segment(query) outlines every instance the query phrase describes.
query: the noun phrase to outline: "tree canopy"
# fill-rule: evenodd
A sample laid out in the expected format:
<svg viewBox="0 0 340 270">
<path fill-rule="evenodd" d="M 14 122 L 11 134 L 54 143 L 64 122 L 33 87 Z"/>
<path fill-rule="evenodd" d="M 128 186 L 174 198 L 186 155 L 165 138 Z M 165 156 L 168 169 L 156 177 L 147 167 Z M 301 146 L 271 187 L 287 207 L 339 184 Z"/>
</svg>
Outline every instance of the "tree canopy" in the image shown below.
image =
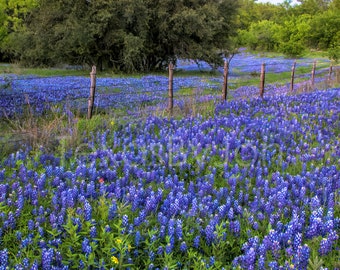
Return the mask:
<svg viewBox="0 0 340 270">
<path fill-rule="evenodd" d="M 30 10 L 30 14 L 24 22 L 25 28 L 21 31 L 13 31 L 9 36 L 8 40 L 7 52 L 23 63 L 31 65 L 52 65 L 62 62 L 77 64 L 95 64 L 100 67 L 108 67 L 119 70 L 128 71 L 146 71 L 164 68 L 169 62 L 181 58 L 203 60 L 213 64 L 219 64 L 223 60 L 219 55 L 228 51 L 230 39 L 236 32 L 237 1 L 231 0 L 178 0 L 77 0 L 73 1 L 65 0 L 54 1 L 48 0 L 39 0 L 38 5 Z"/>
<path fill-rule="evenodd" d="M 255 50 L 276 51 L 294 57 L 303 55 L 305 51 L 312 50 L 327 51 L 330 59 L 340 60 L 340 0 L 299 0 L 297 5 L 292 5 L 292 0 L 286 0 L 280 5 L 258 3 L 254 0 L 90 0 L 5 0 L 0 2 L 0 60 L 19 61 L 22 65 L 37 66 L 53 66 L 61 63 L 81 65 L 97 65 L 98 69 L 106 68 L 128 72 L 165 69 L 170 61 L 174 62 L 178 59 L 204 60 L 213 66 L 222 65 L 222 56 L 228 56 L 239 45 Z"/>
</svg>

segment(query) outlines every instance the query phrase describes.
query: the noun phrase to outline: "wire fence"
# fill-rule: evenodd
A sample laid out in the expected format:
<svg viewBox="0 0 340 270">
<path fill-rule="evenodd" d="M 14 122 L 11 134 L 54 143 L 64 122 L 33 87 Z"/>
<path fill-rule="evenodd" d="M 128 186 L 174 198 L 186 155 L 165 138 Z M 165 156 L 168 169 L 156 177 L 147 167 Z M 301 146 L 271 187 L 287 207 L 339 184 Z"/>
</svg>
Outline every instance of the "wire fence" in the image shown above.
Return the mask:
<svg viewBox="0 0 340 270">
<path fill-rule="evenodd" d="M 264 98 L 275 95 L 292 94 L 319 89 L 329 88 L 340 82 L 340 71 L 339 66 L 332 66 L 328 63 L 312 61 L 298 62 L 275 62 L 265 63 L 263 70 L 260 64 L 240 65 L 230 64 L 227 71 L 220 67 L 214 75 L 194 76 L 178 76 L 175 69 L 171 79 L 167 74 L 161 75 L 149 75 L 137 78 L 96 78 L 95 85 L 95 94 L 91 105 L 89 97 L 90 81 L 87 77 L 67 76 L 45 77 L 6 75 L 0 76 L 0 121 L 4 123 L 21 123 L 18 119 L 31 117 L 36 118 L 43 117 L 50 119 L 63 116 L 72 117 L 82 117 L 88 114 L 89 105 L 94 114 L 104 113 L 110 115 L 114 118 L 120 118 L 128 120 L 135 120 L 152 115 L 163 115 L 167 113 L 193 113 L 193 106 L 197 107 L 204 106 L 208 102 L 216 102 L 233 99 L 255 98 L 261 96 L 261 90 Z M 11 139 L 14 144 L 32 132 L 21 128 L 19 135 Z M 0 135 L 0 144 L 7 143 L 9 140 Z M 224 76 L 227 76 L 227 83 L 224 85 Z M 172 88 L 170 93 L 170 80 L 172 80 Z M 292 73 L 293 64 L 295 69 Z M 9 138 L 14 137 L 7 134 Z"/>
</svg>

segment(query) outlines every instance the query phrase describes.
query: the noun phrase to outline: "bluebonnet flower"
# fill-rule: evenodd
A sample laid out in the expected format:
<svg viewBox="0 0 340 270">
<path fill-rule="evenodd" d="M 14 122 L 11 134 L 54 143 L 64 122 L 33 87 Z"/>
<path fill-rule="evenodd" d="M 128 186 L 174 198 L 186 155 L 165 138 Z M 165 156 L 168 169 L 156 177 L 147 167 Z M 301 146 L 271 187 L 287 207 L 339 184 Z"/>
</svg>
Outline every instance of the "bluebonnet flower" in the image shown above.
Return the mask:
<svg viewBox="0 0 340 270">
<path fill-rule="evenodd" d="M 296 252 L 298 249 L 298 247 L 302 245 L 302 234 L 300 233 L 296 233 L 294 237 L 293 246 L 293 248 Z"/>
<path fill-rule="evenodd" d="M 245 255 L 241 257 L 242 265 L 244 269 L 255 269 L 255 266 L 256 254 L 255 250 L 252 246 L 246 253 Z"/>
<path fill-rule="evenodd" d="M 252 226 L 252 227 L 254 230 L 258 230 L 259 228 L 259 226 L 258 222 L 255 221 Z"/>
<path fill-rule="evenodd" d="M 147 214 L 145 210 L 144 209 L 139 212 L 139 215 L 136 219 L 135 217 L 134 224 L 136 226 L 138 226 L 144 222 L 146 222 L 146 218 Z"/>
<path fill-rule="evenodd" d="M 172 251 L 172 245 L 169 243 L 168 243 L 165 248 L 165 252 L 168 254 L 170 254 Z"/>
<path fill-rule="evenodd" d="M 20 247 L 21 246 L 23 248 L 24 248 L 33 243 L 33 239 L 31 235 L 31 234 L 27 236 L 27 238 L 22 239 Z"/>
<path fill-rule="evenodd" d="M 240 234 L 240 230 L 241 230 L 240 224 L 238 220 L 237 220 L 230 222 L 230 229 L 232 233 L 233 231 L 234 235 L 238 236 Z"/>
<path fill-rule="evenodd" d="M 44 239 L 40 239 L 42 240 L 39 240 L 38 245 L 41 249 L 46 248 L 47 248 L 47 245 Z"/>
<path fill-rule="evenodd" d="M 187 250 L 187 245 L 185 241 L 183 241 L 180 245 L 180 251 L 182 252 L 186 252 Z"/>
<path fill-rule="evenodd" d="M 281 247 L 279 242 L 275 240 L 274 242 L 273 240 L 272 247 L 272 252 L 275 259 L 278 260 L 280 256 L 280 251 Z"/>
<path fill-rule="evenodd" d="M 5 270 L 6 268 L 7 267 L 9 263 L 8 258 L 8 251 L 6 248 L 2 250 L 0 250 L 0 266 L 4 267 Z"/>
<path fill-rule="evenodd" d="M 53 246 L 57 248 L 62 244 L 62 240 L 59 238 L 55 238 L 53 239 L 48 241 L 48 245 L 51 246 Z M 57 256 L 57 251 L 56 254 Z"/>
<path fill-rule="evenodd" d="M 150 239 L 150 243 L 154 243 L 157 239 L 157 236 L 154 234 L 153 234 Z"/>
<path fill-rule="evenodd" d="M 262 221 L 265 217 L 262 212 L 258 212 L 257 215 L 257 219 L 260 221 Z"/>
<path fill-rule="evenodd" d="M 175 235 L 175 221 L 174 219 L 170 219 L 168 225 L 168 234 L 170 237 L 174 237 Z"/>
<path fill-rule="evenodd" d="M 163 246 L 159 246 L 157 250 L 157 254 L 159 255 L 163 255 L 164 251 L 164 250 Z"/>
<path fill-rule="evenodd" d="M 18 232 L 17 230 L 16 235 L 17 240 L 21 240 L 22 236 L 22 234 L 19 230 Z"/>
<path fill-rule="evenodd" d="M 182 220 L 178 219 L 176 221 L 176 229 L 175 231 L 177 239 L 182 239 L 183 235 L 182 226 Z"/>
<path fill-rule="evenodd" d="M 322 221 L 321 218 L 317 217 L 313 217 L 313 215 L 312 213 L 310 225 L 307 228 L 306 237 L 308 238 L 312 238 L 319 235 L 321 232 L 322 225 Z"/>
<path fill-rule="evenodd" d="M 140 244 L 141 238 L 142 238 L 139 230 L 137 230 L 135 234 L 135 245 L 137 248 Z"/>
<path fill-rule="evenodd" d="M 162 212 L 158 212 L 158 218 L 157 216 L 158 222 L 162 225 L 166 225 L 168 222 L 168 220 L 166 216 L 165 215 L 164 216 Z"/>
<path fill-rule="evenodd" d="M 8 214 L 7 220 L 4 221 L 4 225 L 3 226 L 5 229 L 8 228 L 14 229 L 16 225 L 16 221 L 14 215 L 12 211 L 11 210 Z"/>
<path fill-rule="evenodd" d="M 54 250 L 51 248 L 43 248 L 42 251 L 41 259 L 42 267 L 43 270 L 47 270 L 51 269 L 52 265 L 53 258 L 54 254 Z"/>
<path fill-rule="evenodd" d="M 17 210 L 18 208 L 20 212 L 21 211 L 24 205 L 25 200 L 23 195 L 22 188 L 20 187 L 17 192 L 17 196 L 18 196 L 16 203 Z"/>
<path fill-rule="evenodd" d="M 46 176 L 43 172 L 43 174 L 41 174 L 36 183 L 37 183 L 37 186 L 39 190 L 43 190 L 46 182 Z"/>
<path fill-rule="evenodd" d="M 30 270 L 38 270 L 39 269 L 39 265 L 37 261 L 35 260 L 32 264 Z"/>
<path fill-rule="evenodd" d="M 328 197 L 328 205 L 327 205 L 329 209 L 333 209 L 335 205 L 335 198 L 334 198 L 335 196 L 333 192 L 331 192 Z"/>
<path fill-rule="evenodd" d="M 112 203 L 109 208 L 109 212 L 108 216 L 109 220 L 112 220 L 116 215 L 117 210 L 117 206 L 115 201 L 112 201 Z"/>
<path fill-rule="evenodd" d="M 308 265 L 308 261 L 310 252 L 309 248 L 306 244 L 303 246 L 299 246 L 297 250 L 295 252 L 293 259 L 293 263 L 297 268 L 306 269 L 307 265 Z"/>
<path fill-rule="evenodd" d="M 72 189 L 68 189 L 66 192 L 66 195 L 67 205 L 69 208 L 73 208 L 74 206 L 74 201 L 72 191 Z"/>
<path fill-rule="evenodd" d="M 336 231 L 335 232 L 334 230 L 329 233 L 327 238 L 323 238 L 320 243 L 319 253 L 322 255 L 326 255 L 327 254 L 332 250 L 334 242 L 337 241 L 337 240 L 339 237 Z"/>
<path fill-rule="evenodd" d="M 190 216 L 195 216 L 197 212 L 198 208 L 197 198 L 194 198 L 192 201 L 192 205 L 190 210 L 189 213 Z"/>
<path fill-rule="evenodd" d="M 312 211 L 317 210 L 320 206 L 320 201 L 318 197 L 319 196 L 316 196 L 312 198 L 311 201 L 311 207 Z"/>
<path fill-rule="evenodd" d="M 55 257 L 56 265 L 61 268 L 63 266 L 62 259 L 63 259 L 60 251 L 56 251 L 55 253 Z M 64 266 L 63 269 L 68 268 L 68 266 Z"/>
<path fill-rule="evenodd" d="M 288 246 L 285 251 L 286 251 L 286 254 L 290 257 L 292 257 L 294 253 L 294 251 L 292 247 L 293 246 Z"/>
<path fill-rule="evenodd" d="M 161 225 L 159 229 L 159 238 L 163 239 L 164 237 L 165 239 L 166 233 L 166 226 L 162 225 Z"/>
<path fill-rule="evenodd" d="M 86 200 L 84 204 L 84 217 L 85 221 L 90 221 L 92 218 L 92 208 L 89 202 Z"/>
<path fill-rule="evenodd" d="M 153 250 L 150 250 L 149 253 L 149 257 L 150 261 L 154 261 L 155 259 L 155 254 Z"/>
<path fill-rule="evenodd" d="M 205 233 L 207 244 L 209 245 L 213 243 L 215 239 L 215 235 L 214 230 L 210 225 L 207 225 L 205 229 Z"/>
<path fill-rule="evenodd" d="M 176 198 L 173 203 L 170 204 L 170 209 L 169 209 L 171 217 L 172 216 L 173 216 L 177 214 L 181 208 L 180 209 L 180 204 L 178 199 Z"/>
<path fill-rule="evenodd" d="M 154 196 L 150 196 L 147 200 L 146 202 L 146 206 L 145 207 L 147 212 L 152 212 L 157 206 L 156 198 Z"/>
<path fill-rule="evenodd" d="M 300 266 L 302 269 L 306 269 L 308 265 L 310 256 L 310 250 L 307 244 L 306 244 L 304 245 L 303 246 L 301 251 L 301 255 Z"/>
<path fill-rule="evenodd" d="M 85 269 L 85 265 L 84 261 L 80 259 L 79 262 L 79 268 L 81 269 Z"/>
<path fill-rule="evenodd" d="M 320 255 L 324 255 L 328 254 L 331 250 L 332 246 L 332 242 L 327 239 L 328 238 L 323 238 L 320 243 L 319 251 Z"/>
<path fill-rule="evenodd" d="M 218 207 L 219 216 L 222 218 L 224 217 L 227 211 L 227 208 L 225 204 L 221 205 Z"/>
<path fill-rule="evenodd" d="M 86 236 L 82 242 L 82 252 L 83 252 L 87 255 L 89 255 L 92 251 L 92 247 L 90 246 L 90 242 L 88 238 L 87 240 Z"/>
<path fill-rule="evenodd" d="M 96 198 L 95 184 L 94 181 L 91 181 L 88 185 L 87 183 L 86 191 L 86 195 L 87 197 Z"/>
<path fill-rule="evenodd" d="M 44 229 L 43 228 L 39 226 L 38 228 L 38 232 L 41 238 L 42 237 L 44 236 Z"/>
<path fill-rule="evenodd" d="M 194 240 L 193 244 L 195 248 L 199 248 L 200 244 L 200 239 L 202 238 L 198 235 L 196 235 L 194 239 Z"/>
<path fill-rule="evenodd" d="M 20 264 L 16 264 L 14 267 L 14 270 L 24 270 L 23 265 L 19 263 Z"/>
<path fill-rule="evenodd" d="M 332 219 L 327 220 L 323 225 L 323 227 L 322 231 L 324 235 L 325 235 L 333 231 L 334 227 L 334 223 Z"/>
<path fill-rule="evenodd" d="M 258 259 L 258 269 L 260 270 L 264 270 L 266 269 L 265 264 L 265 257 L 261 255 Z"/>
<path fill-rule="evenodd" d="M 91 226 L 90 231 L 90 237 L 94 239 L 95 238 L 97 237 L 97 230 L 95 226 Z"/>
<path fill-rule="evenodd" d="M 22 261 L 22 262 L 24 269 L 28 269 L 30 264 L 29 259 L 28 258 L 24 258 Z"/>
<path fill-rule="evenodd" d="M 81 218 L 75 217 L 77 218 L 72 218 L 72 223 L 75 225 L 77 225 L 77 232 L 80 232 L 82 228 L 83 225 L 80 219 Z"/>
<path fill-rule="evenodd" d="M 129 224 L 128 221 L 128 216 L 127 215 L 123 215 L 122 220 L 122 226 L 125 228 L 127 228 Z"/>
<path fill-rule="evenodd" d="M 279 265 L 277 261 L 272 261 L 268 263 L 269 268 L 273 270 L 279 269 Z"/>
<path fill-rule="evenodd" d="M 234 212 L 232 207 L 231 207 L 228 212 L 228 216 L 229 220 L 233 220 L 234 216 Z"/>
</svg>

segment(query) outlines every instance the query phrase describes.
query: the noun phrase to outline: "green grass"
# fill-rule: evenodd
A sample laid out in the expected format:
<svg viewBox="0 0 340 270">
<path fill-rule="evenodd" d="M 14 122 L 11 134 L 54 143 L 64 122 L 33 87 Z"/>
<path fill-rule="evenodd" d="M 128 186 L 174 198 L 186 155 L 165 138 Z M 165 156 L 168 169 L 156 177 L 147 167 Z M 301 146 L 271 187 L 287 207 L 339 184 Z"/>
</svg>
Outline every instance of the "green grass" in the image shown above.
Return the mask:
<svg viewBox="0 0 340 270">
<path fill-rule="evenodd" d="M 175 94 L 175 96 L 197 96 L 210 95 L 221 94 L 221 92 L 216 90 L 216 89 L 207 88 L 201 89 L 194 87 L 186 87 L 179 89 Z M 221 87 L 222 89 L 222 86 Z"/>
<path fill-rule="evenodd" d="M 0 63 L 0 74 L 7 74 L 28 75 L 33 75 L 45 77 L 54 76 L 89 76 L 90 71 L 84 70 L 78 70 L 59 68 L 25 68 L 20 66 L 16 64 L 10 64 Z"/>
<path fill-rule="evenodd" d="M 326 51 L 307 50 L 306 50 L 301 57 L 296 58 L 299 60 L 299 59 L 303 61 L 305 57 L 306 58 L 311 58 L 311 59 L 315 58 L 327 60 L 329 59 L 328 56 L 328 52 Z M 288 57 L 282 53 L 278 52 L 263 52 L 251 50 L 246 50 L 246 52 L 259 55 L 259 56 L 264 57 L 274 58 L 278 57 L 291 58 L 289 57 Z"/>
<path fill-rule="evenodd" d="M 91 71 L 91 67 L 80 69 L 54 68 L 29 68 L 23 67 L 17 64 L 0 63 L 0 74 L 6 74 L 29 75 L 35 75 L 40 77 L 61 76 L 89 76 Z M 131 77 L 138 78 L 147 75 L 140 73 L 136 74 L 132 74 L 114 73 L 113 71 L 107 70 L 101 71 L 97 70 L 97 77 Z"/>
</svg>

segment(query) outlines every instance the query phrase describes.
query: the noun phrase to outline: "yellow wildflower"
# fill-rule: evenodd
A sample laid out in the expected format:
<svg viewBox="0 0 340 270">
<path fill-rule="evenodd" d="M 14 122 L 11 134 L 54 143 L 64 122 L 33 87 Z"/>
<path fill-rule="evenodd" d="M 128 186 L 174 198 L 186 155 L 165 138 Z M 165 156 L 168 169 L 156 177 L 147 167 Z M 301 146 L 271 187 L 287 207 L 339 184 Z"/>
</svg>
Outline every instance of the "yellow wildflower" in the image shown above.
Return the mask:
<svg viewBox="0 0 340 270">
<path fill-rule="evenodd" d="M 111 260 L 113 264 L 118 264 L 119 262 L 118 258 L 114 256 L 113 257 L 112 255 Z"/>
<path fill-rule="evenodd" d="M 122 240 L 118 238 L 117 240 L 116 238 L 116 242 L 119 246 L 122 242 Z"/>
</svg>

